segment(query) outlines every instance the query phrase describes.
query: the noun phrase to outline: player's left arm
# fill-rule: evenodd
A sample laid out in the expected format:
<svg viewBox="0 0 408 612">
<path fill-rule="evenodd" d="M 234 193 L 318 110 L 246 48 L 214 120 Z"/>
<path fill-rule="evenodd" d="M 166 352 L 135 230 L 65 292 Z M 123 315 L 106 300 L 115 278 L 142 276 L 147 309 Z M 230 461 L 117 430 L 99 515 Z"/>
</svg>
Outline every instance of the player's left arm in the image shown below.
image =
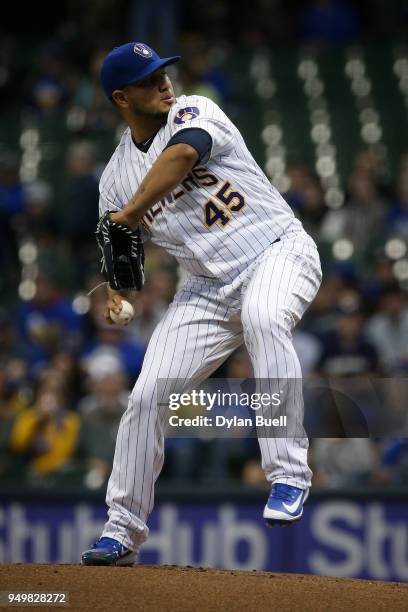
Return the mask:
<svg viewBox="0 0 408 612">
<path fill-rule="evenodd" d="M 116 222 L 126 225 L 132 229 L 135 229 L 143 216 L 150 208 L 178 186 L 181 183 L 197 162 L 200 156 L 198 150 L 189 144 L 183 143 L 177 143 L 165 149 L 159 156 L 133 196 L 122 210 L 111 214 L 111 219 Z"/>
</svg>

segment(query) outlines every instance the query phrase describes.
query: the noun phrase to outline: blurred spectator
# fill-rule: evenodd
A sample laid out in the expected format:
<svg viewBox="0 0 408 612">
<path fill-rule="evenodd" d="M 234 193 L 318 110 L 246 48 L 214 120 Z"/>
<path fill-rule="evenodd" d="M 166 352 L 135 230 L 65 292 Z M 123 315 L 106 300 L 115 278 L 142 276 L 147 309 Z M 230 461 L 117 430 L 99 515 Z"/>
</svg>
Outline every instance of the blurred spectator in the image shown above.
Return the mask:
<svg viewBox="0 0 408 612">
<path fill-rule="evenodd" d="M 373 374 L 378 373 L 378 360 L 377 349 L 364 337 L 363 326 L 364 322 L 358 295 L 352 295 L 340 302 L 337 307 L 336 329 L 321 336 L 322 351 L 317 366 L 318 371 L 326 376 L 351 376 Z"/>
<path fill-rule="evenodd" d="M 288 174 L 290 179 L 291 185 L 290 190 L 284 195 L 288 202 L 300 218 L 307 232 L 310 233 L 315 240 L 319 240 L 322 223 L 327 211 L 322 188 L 318 178 L 309 173 L 302 165 L 291 166 Z"/>
<path fill-rule="evenodd" d="M 121 417 L 127 406 L 129 391 L 127 387 L 127 379 L 123 372 L 120 361 L 114 356 L 101 355 L 94 358 L 89 368 L 89 393 L 79 402 L 78 409 L 82 416 L 81 433 L 81 439 L 79 447 L 79 454 L 84 458 L 86 471 L 85 482 L 89 488 L 97 488 L 103 485 L 110 474 L 114 451 L 117 431 Z"/>
<path fill-rule="evenodd" d="M 11 414 L 15 415 L 23 408 L 31 404 L 34 396 L 33 389 L 33 380 L 29 372 L 27 363 L 24 359 L 17 357 L 9 357 L 2 367 L 5 378 L 4 381 L 4 395 L 5 405 Z"/>
<path fill-rule="evenodd" d="M 45 117 L 52 114 L 60 109 L 65 103 L 69 94 L 69 71 L 61 45 L 57 42 L 49 42 L 43 49 L 38 58 L 38 63 L 36 75 L 30 75 L 30 84 L 29 82 L 31 102 L 41 117 Z"/>
<path fill-rule="evenodd" d="M 324 276 L 322 284 L 315 299 L 311 305 L 308 313 L 309 317 L 304 320 L 307 324 L 307 329 L 317 337 L 327 332 L 331 331 L 335 328 L 337 316 L 336 311 L 337 305 L 346 291 L 346 284 L 343 278 L 337 273 L 328 274 Z"/>
<path fill-rule="evenodd" d="M 26 199 L 24 223 L 24 234 L 33 237 L 36 241 L 40 241 L 44 238 L 56 233 L 56 225 L 55 214 L 52 205 L 53 191 L 51 185 L 43 180 L 38 180 L 26 185 L 25 190 Z"/>
<path fill-rule="evenodd" d="M 363 282 L 361 288 L 362 296 L 364 300 L 365 310 L 371 314 L 375 313 L 378 309 L 382 293 L 388 287 L 395 282 L 394 267 L 395 261 L 388 257 L 383 249 L 378 249 L 373 256 L 373 272 L 370 277 Z"/>
<path fill-rule="evenodd" d="M 45 367 L 38 372 L 36 378 L 40 385 L 46 385 L 48 388 L 60 390 L 64 393 L 65 400 L 72 406 L 76 405 L 79 399 L 83 394 L 84 383 L 76 356 L 68 352 L 61 351 L 54 354 Z"/>
<path fill-rule="evenodd" d="M 97 380 L 105 375 L 123 373 L 123 364 L 118 352 L 107 347 L 103 350 L 98 350 L 91 354 L 82 361 L 82 369 L 86 380 Z M 87 412 L 86 406 L 81 404 L 81 412 Z"/>
<path fill-rule="evenodd" d="M 83 321 L 81 316 L 75 313 L 72 306 L 72 300 L 65 296 L 54 281 L 41 271 L 36 280 L 36 294 L 30 301 L 20 301 L 17 312 L 17 324 L 19 335 L 28 359 L 31 366 L 40 366 L 47 362 L 58 350 L 65 349 L 72 352 L 78 350 L 81 342 Z"/>
<path fill-rule="evenodd" d="M 14 459 L 10 451 L 10 438 L 11 432 L 15 419 L 21 411 L 27 408 L 30 398 L 29 394 L 25 393 L 26 373 L 24 361 L 10 360 L 1 364 L 0 371 L 0 477 L 2 480 L 6 478 L 12 479 L 15 475 Z"/>
<path fill-rule="evenodd" d="M 328 209 L 324 199 L 324 195 L 321 183 L 318 177 L 310 171 L 306 165 L 299 163 L 294 163 L 289 165 L 287 173 L 290 183 L 289 190 L 283 195 L 296 214 L 301 220 L 307 232 L 311 234 L 315 241 L 319 242 L 322 237 L 322 229 Z"/>
<path fill-rule="evenodd" d="M 375 240 L 382 231 L 387 208 L 387 203 L 379 194 L 375 184 L 372 179 L 361 173 L 355 173 L 350 177 L 349 184 L 349 197 L 346 208 L 346 215 L 344 232 L 352 241 L 357 247 L 362 249 L 373 242 L 373 236 Z"/>
<path fill-rule="evenodd" d="M 191 40 L 189 45 L 186 50 L 184 63 L 180 66 L 179 78 L 181 89 L 181 93 L 185 95 L 201 95 L 209 98 L 218 104 L 225 104 L 228 100 L 230 93 L 231 86 L 227 74 L 215 62 L 207 46 L 201 36 L 197 36 L 196 38 Z"/>
<path fill-rule="evenodd" d="M 349 195 L 345 206 L 338 210 L 330 211 L 324 221 L 322 232 L 322 237 L 331 241 L 341 237 L 346 238 L 352 242 L 356 255 L 362 258 L 366 263 L 370 258 L 371 254 L 385 236 L 383 230 L 387 212 L 387 203 L 379 194 L 373 180 L 363 173 L 354 173 L 349 179 Z"/>
<path fill-rule="evenodd" d="M 355 156 L 353 164 L 353 174 L 361 175 L 365 175 L 369 180 L 375 184 L 378 191 L 382 196 L 387 198 L 391 195 L 390 184 L 390 178 L 385 165 L 384 160 L 371 149 L 361 149 Z"/>
<path fill-rule="evenodd" d="M 290 163 L 287 168 L 287 174 L 290 186 L 288 191 L 284 195 L 286 200 L 292 208 L 296 211 L 302 207 L 303 199 L 303 193 L 307 184 L 310 179 L 310 172 L 307 166 L 301 163 Z"/>
<path fill-rule="evenodd" d="M 79 373 L 78 369 L 78 365 L 74 355 L 68 352 L 58 352 L 53 356 L 51 361 L 51 365 L 55 371 L 61 373 L 64 379 L 66 387 L 71 387 L 76 385 Z"/>
<path fill-rule="evenodd" d="M 59 108 L 63 101 L 64 95 L 64 91 L 59 82 L 51 78 L 40 78 L 35 84 L 32 91 L 33 101 L 37 109 L 44 115 L 50 114 L 55 110 Z"/>
<path fill-rule="evenodd" d="M 140 372 L 144 356 L 145 347 L 140 344 L 132 338 L 126 328 L 116 325 L 110 325 L 101 321 L 96 331 L 95 337 L 86 344 L 81 352 L 81 356 L 84 369 L 89 372 L 89 370 L 92 366 L 92 360 L 98 356 L 107 355 L 116 357 L 120 360 L 121 366 L 128 377 L 129 381 L 133 386 Z"/>
<path fill-rule="evenodd" d="M 303 194 L 303 201 L 299 209 L 299 214 L 306 231 L 316 240 L 318 240 L 320 236 L 320 229 L 324 218 L 327 212 L 327 208 L 324 199 L 323 190 L 317 178 L 310 178 L 305 186 Z"/>
<path fill-rule="evenodd" d="M 88 129 L 94 131 L 100 130 L 113 129 L 118 123 L 118 114 L 114 111 L 114 107 L 107 98 L 100 85 L 100 71 L 102 62 L 109 49 L 95 51 L 90 59 L 88 72 L 82 73 L 76 86 L 73 96 L 73 105 L 70 111 L 70 126 L 74 129 L 79 131 Z"/>
<path fill-rule="evenodd" d="M 293 335 L 293 345 L 298 356 L 301 367 L 303 377 L 306 377 L 315 370 L 321 353 L 321 345 L 318 339 L 312 334 L 301 329 L 295 328 Z"/>
<path fill-rule="evenodd" d="M 397 198 L 392 207 L 389 211 L 387 219 L 388 226 L 391 232 L 402 237 L 408 241 L 408 171 L 400 175 L 397 187 Z"/>
<path fill-rule="evenodd" d="M 311 466 L 314 473 L 314 485 L 331 488 L 360 486 L 372 482 L 378 463 L 376 448 L 372 440 L 368 438 L 320 438 L 312 441 L 311 450 Z"/>
<path fill-rule="evenodd" d="M 381 296 L 379 312 L 372 317 L 368 322 L 366 326 L 366 330 L 367 336 L 375 346 L 380 358 L 384 371 L 389 375 L 393 375 L 402 374 L 408 372 L 408 310 L 406 298 L 404 293 L 397 283 L 394 283 L 384 289 Z"/>
<path fill-rule="evenodd" d="M 90 142 L 83 141 L 72 144 L 69 148 L 67 154 L 67 170 L 68 180 L 64 205 L 61 214 L 61 230 L 70 241 L 72 252 L 72 264 L 76 266 L 78 286 L 83 284 L 84 278 L 94 263 L 97 250 L 94 237 L 95 228 L 98 220 L 99 180 L 96 171 L 96 164 L 94 148 Z"/>
<path fill-rule="evenodd" d="M 12 452 L 23 457 L 28 467 L 28 478 L 35 478 L 60 471 L 73 456 L 77 447 L 80 423 L 79 417 L 65 406 L 64 398 L 61 392 L 56 389 L 49 389 L 45 386 L 40 389 L 34 406 L 24 410 L 16 417 L 10 436 L 10 447 Z"/>
<path fill-rule="evenodd" d="M 365 175 L 369 178 L 374 182 L 377 183 L 380 170 L 380 165 L 378 157 L 370 150 L 365 149 L 358 152 L 354 159 L 353 166 L 353 170 L 355 173 Z"/>
</svg>

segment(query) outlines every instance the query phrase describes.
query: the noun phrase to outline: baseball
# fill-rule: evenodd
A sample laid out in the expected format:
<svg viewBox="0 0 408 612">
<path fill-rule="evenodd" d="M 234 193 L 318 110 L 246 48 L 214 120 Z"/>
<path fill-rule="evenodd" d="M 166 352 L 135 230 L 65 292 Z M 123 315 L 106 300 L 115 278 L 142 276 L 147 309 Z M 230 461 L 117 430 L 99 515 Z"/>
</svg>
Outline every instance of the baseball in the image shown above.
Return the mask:
<svg viewBox="0 0 408 612">
<path fill-rule="evenodd" d="M 110 317 L 116 324 L 124 326 L 129 324 L 133 320 L 134 316 L 134 309 L 131 303 L 125 300 L 121 300 L 122 309 L 118 315 L 114 311 L 110 310 Z"/>
</svg>

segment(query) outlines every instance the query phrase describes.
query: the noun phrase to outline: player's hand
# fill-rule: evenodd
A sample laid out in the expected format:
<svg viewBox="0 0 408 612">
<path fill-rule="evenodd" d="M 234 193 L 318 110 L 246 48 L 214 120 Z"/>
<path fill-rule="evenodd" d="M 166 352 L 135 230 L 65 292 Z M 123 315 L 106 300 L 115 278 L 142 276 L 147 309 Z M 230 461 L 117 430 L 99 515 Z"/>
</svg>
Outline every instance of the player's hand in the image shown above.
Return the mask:
<svg viewBox="0 0 408 612">
<path fill-rule="evenodd" d="M 104 319 L 111 325 L 115 324 L 114 323 L 110 316 L 110 310 L 117 314 L 121 313 L 122 307 L 122 297 L 118 294 L 112 294 L 108 297 L 104 313 Z"/>
<path fill-rule="evenodd" d="M 111 220 L 116 223 L 127 226 L 134 230 L 138 224 L 137 222 L 136 226 L 131 227 L 129 220 L 126 214 L 122 211 L 118 211 L 120 212 L 111 213 L 110 216 Z"/>
</svg>

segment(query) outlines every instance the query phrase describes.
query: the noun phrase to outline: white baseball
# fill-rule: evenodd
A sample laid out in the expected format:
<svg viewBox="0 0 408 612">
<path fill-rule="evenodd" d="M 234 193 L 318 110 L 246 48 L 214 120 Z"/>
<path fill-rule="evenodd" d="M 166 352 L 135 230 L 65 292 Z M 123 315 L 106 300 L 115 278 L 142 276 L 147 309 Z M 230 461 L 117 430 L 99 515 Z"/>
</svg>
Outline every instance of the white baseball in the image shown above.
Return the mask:
<svg viewBox="0 0 408 612">
<path fill-rule="evenodd" d="M 131 303 L 127 301 L 122 299 L 121 302 L 122 308 L 119 314 L 116 314 L 114 311 L 110 310 L 110 317 L 116 324 L 124 326 L 129 324 L 133 320 L 135 312 L 133 307 Z"/>
</svg>

